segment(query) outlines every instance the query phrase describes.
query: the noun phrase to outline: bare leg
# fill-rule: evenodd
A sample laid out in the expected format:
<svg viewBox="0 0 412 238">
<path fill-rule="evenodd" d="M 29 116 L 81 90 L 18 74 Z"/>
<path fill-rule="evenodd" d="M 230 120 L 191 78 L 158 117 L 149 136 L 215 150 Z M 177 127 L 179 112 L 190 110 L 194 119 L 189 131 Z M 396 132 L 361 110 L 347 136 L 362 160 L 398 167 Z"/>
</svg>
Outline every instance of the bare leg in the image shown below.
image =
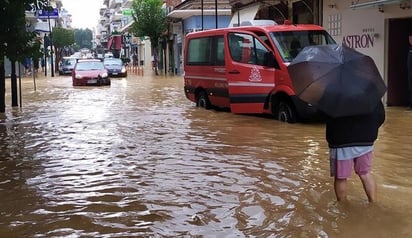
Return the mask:
<svg viewBox="0 0 412 238">
<path fill-rule="evenodd" d="M 339 179 L 335 178 L 334 185 L 335 192 L 337 199 L 339 202 L 343 202 L 347 200 L 347 179 Z"/>
<path fill-rule="evenodd" d="M 363 185 L 363 187 L 368 198 L 369 202 L 376 202 L 376 185 L 375 181 L 373 177 L 370 173 L 366 173 L 368 174 L 360 175 L 359 176 Z"/>
</svg>

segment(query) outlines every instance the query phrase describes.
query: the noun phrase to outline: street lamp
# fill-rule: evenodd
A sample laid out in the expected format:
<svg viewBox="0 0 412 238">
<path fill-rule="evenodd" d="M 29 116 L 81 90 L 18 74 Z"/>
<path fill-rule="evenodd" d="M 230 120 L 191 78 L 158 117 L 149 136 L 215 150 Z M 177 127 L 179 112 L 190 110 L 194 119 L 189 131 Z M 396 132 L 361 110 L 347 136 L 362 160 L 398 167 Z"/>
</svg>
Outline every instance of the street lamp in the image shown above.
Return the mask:
<svg viewBox="0 0 412 238">
<path fill-rule="evenodd" d="M 49 38 L 50 48 L 51 66 L 51 76 L 54 77 L 54 70 L 53 53 L 53 45 L 52 34 L 50 20 L 50 13 L 51 9 L 52 9 L 50 5 L 50 1 L 48 0 L 47 3 L 48 3 L 47 10 L 47 16 L 49 28 Z"/>
</svg>

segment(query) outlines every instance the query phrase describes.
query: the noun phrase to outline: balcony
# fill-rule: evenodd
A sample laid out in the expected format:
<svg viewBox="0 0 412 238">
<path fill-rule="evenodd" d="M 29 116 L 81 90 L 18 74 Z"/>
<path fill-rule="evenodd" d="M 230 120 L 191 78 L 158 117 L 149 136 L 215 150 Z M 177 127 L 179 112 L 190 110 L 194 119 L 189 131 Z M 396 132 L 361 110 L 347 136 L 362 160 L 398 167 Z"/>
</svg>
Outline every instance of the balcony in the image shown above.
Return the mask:
<svg viewBox="0 0 412 238">
<path fill-rule="evenodd" d="M 102 24 L 102 25 L 107 21 L 109 20 L 105 17 L 101 17 L 99 20 L 100 24 Z"/>
<path fill-rule="evenodd" d="M 99 14 L 101 15 L 105 14 L 105 13 L 107 10 L 107 6 L 104 5 L 100 7 Z"/>
<path fill-rule="evenodd" d="M 133 0 L 125 0 L 122 7 L 125 8 L 132 8 Z"/>
<path fill-rule="evenodd" d="M 110 18 L 110 21 L 114 22 L 117 21 L 121 21 L 123 16 L 122 14 L 115 13 L 117 14 L 113 14 Z"/>
<path fill-rule="evenodd" d="M 60 9 L 63 5 L 62 0 L 54 0 L 54 1 L 56 5 L 56 7 Z"/>
<path fill-rule="evenodd" d="M 121 7 L 123 3 L 123 0 L 111 0 L 109 6 L 109 8 L 114 9 Z"/>
</svg>

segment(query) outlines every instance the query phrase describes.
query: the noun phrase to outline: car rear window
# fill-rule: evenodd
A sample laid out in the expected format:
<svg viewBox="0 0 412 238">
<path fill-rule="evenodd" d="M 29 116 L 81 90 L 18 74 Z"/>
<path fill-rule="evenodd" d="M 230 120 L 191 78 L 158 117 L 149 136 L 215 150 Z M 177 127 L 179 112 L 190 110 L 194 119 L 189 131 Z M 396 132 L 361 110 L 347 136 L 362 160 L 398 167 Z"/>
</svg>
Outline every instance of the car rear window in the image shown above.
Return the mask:
<svg viewBox="0 0 412 238">
<path fill-rule="evenodd" d="M 79 71 L 86 70 L 100 70 L 104 69 L 104 66 L 102 62 L 98 61 L 89 61 L 85 62 L 78 62 L 76 66 L 76 70 L 81 70 Z"/>
<path fill-rule="evenodd" d="M 63 61 L 63 65 L 75 65 L 76 63 L 76 59 L 64 59 Z"/>
<path fill-rule="evenodd" d="M 122 65 L 123 63 L 121 59 L 108 59 L 104 60 L 104 65 Z"/>
</svg>

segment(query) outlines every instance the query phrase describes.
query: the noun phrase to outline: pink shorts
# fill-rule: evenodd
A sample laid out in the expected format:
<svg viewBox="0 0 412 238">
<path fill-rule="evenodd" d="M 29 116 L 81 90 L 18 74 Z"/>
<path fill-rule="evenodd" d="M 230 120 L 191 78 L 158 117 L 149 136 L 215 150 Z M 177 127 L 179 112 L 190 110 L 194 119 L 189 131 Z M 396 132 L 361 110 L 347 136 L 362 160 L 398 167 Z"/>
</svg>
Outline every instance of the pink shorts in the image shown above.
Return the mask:
<svg viewBox="0 0 412 238">
<path fill-rule="evenodd" d="M 352 168 L 353 167 L 355 171 L 355 173 L 359 175 L 363 175 L 369 173 L 371 168 L 372 156 L 372 151 L 369 152 L 359 157 L 353 159 L 343 160 L 339 160 L 335 159 L 331 160 L 331 175 L 339 179 L 345 179 L 350 177 L 351 176 Z"/>
</svg>

